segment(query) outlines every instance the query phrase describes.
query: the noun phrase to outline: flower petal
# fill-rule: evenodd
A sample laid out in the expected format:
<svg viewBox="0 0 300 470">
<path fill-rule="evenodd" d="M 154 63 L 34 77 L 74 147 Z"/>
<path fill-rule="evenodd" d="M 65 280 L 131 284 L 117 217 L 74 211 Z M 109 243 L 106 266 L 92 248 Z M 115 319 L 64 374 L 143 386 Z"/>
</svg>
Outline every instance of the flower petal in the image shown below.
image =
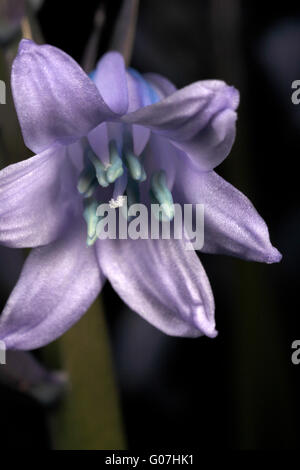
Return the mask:
<svg viewBox="0 0 300 470">
<path fill-rule="evenodd" d="M 127 73 L 127 80 L 129 99 L 129 104 L 128 113 L 134 112 L 140 108 L 150 105 L 158 101 L 161 97 L 156 87 L 151 84 L 146 78 L 133 69 L 129 69 Z M 147 127 L 133 124 L 132 126 L 133 146 L 134 154 L 139 155 L 142 153 L 146 146 L 150 137 L 150 131 Z"/>
<path fill-rule="evenodd" d="M 127 85 L 126 70 L 123 56 L 119 53 L 114 51 L 105 54 L 98 63 L 93 79 L 100 93 L 104 100 L 113 112 L 121 115 L 126 113 L 128 108 L 128 92 Z"/>
<path fill-rule="evenodd" d="M 228 154 L 234 141 L 235 135 L 236 108 L 240 99 L 237 90 L 232 87 L 227 86 L 224 82 L 216 80 L 197 82 L 175 92 L 164 99 L 150 106 L 146 106 L 122 117 L 122 121 L 127 123 L 143 125 L 155 132 L 169 139 L 178 148 L 184 150 L 203 172 L 210 170 L 222 162 Z"/>
<path fill-rule="evenodd" d="M 174 93 L 177 89 L 174 84 L 164 77 L 158 74 L 154 73 L 148 73 L 143 75 L 143 76 L 147 82 L 149 82 L 152 87 L 154 88 L 161 98 L 164 98 Z"/>
<path fill-rule="evenodd" d="M 65 236 L 48 246 L 36 248 L 31 252 L 25 263 L 20 278 L 9 299 L 0 318 L 0 337 L 8 349 L 20 349 L 24 350 L 38 348 L 50 342 L 62 334 L 74 324 L 84 314 L 99 292 L 103 283 L 104 278 L 99 269 L 95 254 L 95 249 L 86 247 L 85 240 L 85 226 L 80 220 L 80 224 L 70 226 Z"/>
<path fill-rule="evenodd" d="M 132 125 L 133 147 L 133 148 L 135 155 L 139 156 L 144 150 L 149 140 L 151 132 L 149 129 L 143 126 L 136 125 Z"/>
<path fill-rule="evenodd" d="M 214 303 L 212 291 L 206 274 L 195 252 L 186 250 L 183 240 L 107 240 L 98 241 L 97 247 L 99 263 L 105 275 L 121 298 L 135 311 L 151 324 L 167 334 L 177 336 L 196 337 L 204 334 L 211 337 L 216 336 L 214 317 Z"/>
<path fill-rule="evenodd" d="M 109 159 L 109 144 L 108 125 L 111 125 L 106 123 L 102 123 L 91 131 L 88 135 L 88 140 L 91 147 L 96 154 L 104 165 L 109 164 L 110 160 Z"/>
<path fill-rule="evenodd" d="M 141 188 L 141 190 L 145 189 L 148 190 L 150 189 L 151 179 L 150 177 L 155 171 L 164 170 L 166 173 L 167 180 L 169 189 L 172 190 L 177 175 L 176 170 L 176 160 L 173 155 L 178 151 L 174 147 L 168 140 L 163 138 L 156 134 L 152 133 L 147 146 L 144 152 L 144 165 L 146 172 L 149 177 L 145 183 Z"/>
<path fill-rule="evenodd" d="M 187 163 L 182 154 L 178 159 L 177 171 L 178 177 L 174 191 L 176 195 L 176 199 L 182 203 L 204 204 L 204 246 L 202 251 L 211 253 L 226 254 L 249 260 L 271 263 L 280 261 L 281 256 L 277 249 L 273 247 L 270 241 L 268 229 L 266 224 L 247 197 L 213 171 L 202 173 L 194 166 Z"/>
<path fill-rule="evenodd" d="M 95 85 L 75 61 L 63 51 L 48 45 L 39 46 L 29 40 L 21 40 L 19 51 L 12 68 L 12 87 L 15 104 L 20 122 L 25 143 L 33 152 L 38 153 L 51 146 L 54 142 L 69 143 L 86 134 L 107 118 L 113 116 L 112 112 L 104 102 Z"/>
<path fill-rule="evenodd" d="M 138 72 L 134 69 L 129 68 L 127 74 L 127 80 L 129 99 L 129 104 L 128 113 L 138 110 L 138 109 L 158 102 L 160 98 L 156 91 L 146 79 Z"/>
<path fill-rule="evenodd" d="M 57 238 L 65 227 L 74 208 L 76 196 L 71 197 L 73 189 L 72 185 L 73 181 L 73 168 L 66 156 L 66 149 L 61 146 L 56 146 L 22 162 L 8 166 L 0 172 L 0 243 L 12 247 L 32 247 L 46 244 Z M 76 181 L 73 186 L 76 187 Z"/>
</svg>

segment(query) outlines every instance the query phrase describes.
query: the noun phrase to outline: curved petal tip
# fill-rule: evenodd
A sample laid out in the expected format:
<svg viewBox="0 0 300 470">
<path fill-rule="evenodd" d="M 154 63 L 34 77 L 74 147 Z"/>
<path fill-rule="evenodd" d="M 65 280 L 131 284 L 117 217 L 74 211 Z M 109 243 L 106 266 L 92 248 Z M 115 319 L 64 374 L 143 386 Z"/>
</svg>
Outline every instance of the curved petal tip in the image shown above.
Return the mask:
<svg viewBox="0 0 300 470">
<path fill-rule="evenodd" d="M 34 46 L 36 46 L 36 44 L 33 40 L 27 39 L 22 39 L 19 44 L 18 52 L 21 53 L 25 52 L 32 48 Z"/>
<path fill-rule="evenodd" d="M 267 265 L 268 264 L 279 263 L 282 259 L 282 254 L 274 247 L 272 247 L 272 251 L 266 260 Z"/>
<path fill-rule="evenodd" d="M 238 90 L 233 86 L 230 86 L 229 89 L 231 100 L 231 106 L 233 110 L 236 110 L 238 108 L 240 101 L 240 94 Z"/>
<path fill-rule="evenodd" d="M 200 330 L 201 334 L 202 334 L 210 338 L 214 338 L 218 335 L 218 331 L 215 328 L 215 322 L 214 317 L 208 318 L 207 317 L 203 315 L 203 310 L 204 309 L 200 308 L 196 310 L 195 315 L 195 327 Z"/>
</svg>

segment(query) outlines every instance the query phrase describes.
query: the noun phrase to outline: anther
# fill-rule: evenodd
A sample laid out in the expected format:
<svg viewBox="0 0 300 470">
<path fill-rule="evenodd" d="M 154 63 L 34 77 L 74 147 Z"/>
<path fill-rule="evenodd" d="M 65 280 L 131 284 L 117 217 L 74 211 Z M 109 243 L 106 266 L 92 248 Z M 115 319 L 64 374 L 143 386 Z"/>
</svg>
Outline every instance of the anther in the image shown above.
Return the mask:
<svg viewBox="0 0 300 470">
<path fill-rule="evenodd" d="M 110 164 L 106 172 L 106 178 L 108 182 L 108 183 L 112 183 L 116 181 L 123 173 L 124 172 L 123 167 L 122 159 L 120 157 L 118 149 L 115 141 L 111 141 L 109 144 Z"/>
<path fill-rule="evenodd" d="M 78 180 L 77 189 L 80 194 L 85 195 L 87 191 L 88 191 L 94 180 L 95 176 L 95 171 L 94 167 L 90 164 L 86 166 L 85 166 L 80 175 Z"/>
<path fill-rule="evenodd" d="M 124 157 L 125 155 L 125 159 L 126 165 L 129 171 L 129 173 L 133 180 L 140 181 L 143 174 L 143 176 L 145 175 L 145 171 L 143 171 L 143 168 L 138 158 L 130 151 L 126 151 Z"/>
<path fill-rule="evenodd" d="M 95 191 L 98 187 L 98 181 L 96 177 L 95 177 L 91 183 L 88 189 L 87 190 L 83 195 L 84 198 L 88 198 L 92 197 Z"/>
<path fill-rule="evenodd" d="M 171 193 L 167 186 L 166 181 L 166 175 L 164 170 L 160 170 L 152 174 L 151 181 L 151 185 L 150 194 L 152 203 L 160 205 L 162 210 L 162 220 L 167 221 L 171 221 L 174 216 L 174 207 L 173 198 Z"/>
<path fill-rule="evenodd" d="M 101 162 L 97 156 L 92 150 L 93 149 L 89 148 L 86 151 L 86 155 L 88 159 L 93 165 L 95 169 L 97 179 L 101 187 L 107 187 L 109 184 L 106 177 L 106 169 L 102 162 Z"/>
<path fill-rule="evenodd" d="M 84 208 L 83 215 L 87 225 L 87 240 L 86 242 L 88 246 L 92 246 L 95 242 L 97 238 L 97 235 L 96 230 L 99 219 L 99 218 L 96 214 L 98 205 L 97 201 L 94 199 L 90 198 L 84 200 Z"/>
</svg>

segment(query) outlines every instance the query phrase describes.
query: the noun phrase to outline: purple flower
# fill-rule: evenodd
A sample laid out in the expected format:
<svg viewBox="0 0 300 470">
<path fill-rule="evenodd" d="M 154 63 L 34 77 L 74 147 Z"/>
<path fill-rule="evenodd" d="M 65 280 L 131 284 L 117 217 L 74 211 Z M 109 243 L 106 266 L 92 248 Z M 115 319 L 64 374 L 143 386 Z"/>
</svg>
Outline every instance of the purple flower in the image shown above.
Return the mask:
<svg viewBox="0 0 300 470">
<path fill-rule="evenodd" d="M 212 170 L 228 156 L 235 137 L 236 110 L 239 99 L 238 91 L 221 81 L 211 80 L 194 83 L 178 91 L 167 79 L 155 74 L 140 75 L 135 70 L 126 70 L 121 56 L 114 52 L 106 54 L 99 63 L 93 77 L 94 83 L 67 54 L 51 46 L 38 46 L 29 40 L 23 40 L 13 66 L 12 83 L 14 99 L 25 142 L 38 155 L 6 168 L 0 172 L 0 242 L 10 247 L 33 247 L 17 283 L 0 318 L 0 337 L 9 348 L 32 349 L 48 343 L 63 333 L 82 316 L 99 293 L 106 277 L 125 302 L 149 322 L 167 334 L 191 337 L 216 335 L 214 316 L 214 299 L 206 274 L 195 252 L 185 250 L 183 240 L 99 240 L 96 236 L 96 206 L 126 192 L 133 200 L 149 200 L 149 192 L 160 203 L 201 203 L 205 205 L 205 241 L 203 252 L 224 253 L 248 259 L 270 263 L 280 261 L 281 255 L 270 243 L 267 226 L 248 199 Z"/>
</svg>

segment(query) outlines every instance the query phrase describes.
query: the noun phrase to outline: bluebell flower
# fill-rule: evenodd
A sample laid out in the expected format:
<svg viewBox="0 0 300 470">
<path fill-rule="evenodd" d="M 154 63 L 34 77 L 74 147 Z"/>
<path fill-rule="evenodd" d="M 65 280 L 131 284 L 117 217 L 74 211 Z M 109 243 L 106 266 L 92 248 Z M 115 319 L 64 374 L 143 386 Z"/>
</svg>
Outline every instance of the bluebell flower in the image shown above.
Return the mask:
<svg viewBox="0 0 300 470">
<path fill-rule="evenodd" d="M 222 162 L 229 153 L 235 138 L 236 114 L 239 98 L 237 90 L 218 80 L 199 81 L 178 90 L 164 77 L 154 74 L 141 75 L 135 71 L 126 69 L 121 55 L 115 52 L 107 53 L 99 62 L 92 81 L 72 58 L 57 48 L 47 45 L 39 46 L 28 40 L 23 40 L 12 68 L 12 87 L 15 104 L 25 143 L 37 155 L 0 171 L 0 243 L 12 247 L 32 247 L 20 277 L 0 317 L 0 339 L 4 340 L 8 348 L 33 349 L 49 343 L 70 328 L 86 311 L 99 293 L 106 278 L 128 306 L 153 325 L 169 335 L 195 337 L 203 335 L 216 336 L 213 295 L 207 276 L 196 253 L 185 249 L 184 241 L 175 239 L 101 240 L 97 238 L 97 204 L 134 192 L 139 201 L 149 204 L 149 195 L 171 208 L 172 203 L 202 203 L 205 207 L 205 240 L 203 251 L 211 253 L 223 253 L 247 259 L 270 263 L 279 261 L 282 255 L 271 245 L 266 224 L 246 197 L 215 173 L 214 168 Z"/>
</svg>

